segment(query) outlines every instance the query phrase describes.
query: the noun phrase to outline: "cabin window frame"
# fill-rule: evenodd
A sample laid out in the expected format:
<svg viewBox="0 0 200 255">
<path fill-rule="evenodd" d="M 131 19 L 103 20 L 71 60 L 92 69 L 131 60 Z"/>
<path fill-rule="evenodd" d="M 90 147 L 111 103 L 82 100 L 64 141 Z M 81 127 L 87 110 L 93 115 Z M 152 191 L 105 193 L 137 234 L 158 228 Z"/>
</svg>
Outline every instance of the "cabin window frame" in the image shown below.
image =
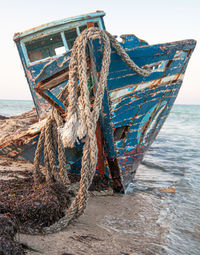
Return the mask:
<svg viewBox="0 0 200 255">
<path fill-rule="evenodd" d="M 97 17 L 99 18 L 85 20 L 80 22 L 81 21 L 62 25 L 57 28 L 51 29 L 47 29 L 44 34 L 44 31 L 39 32 L 35 34 L 30 35 L 24 38 L 22 38 L 20 43 L 25 60 L 27 66 L 33 66 L 40 63 L 45 62 L 49 60 L 55 59 L 65 55 L 72 50 L 68 47 L 66 36 L 65 38 L 65 31 L 72 29 L 76 29 L 77 36 L 80 35 L 80 27 L 85 25 L 89 22 L 92 22 L 97 23 L 99 28 L 104 29 L 103 23 L 100 17 Z M 28 52 L 25 44 L 30 41 L 33 40 L 52 35 L 56 34 L 59 33 L 60 33 L 62 41 L 66 51 L 65 52 L 54 56 L 50 56 L 45 58 L 34 61 L 31 62 L 28 56 Z"/>
</svg>

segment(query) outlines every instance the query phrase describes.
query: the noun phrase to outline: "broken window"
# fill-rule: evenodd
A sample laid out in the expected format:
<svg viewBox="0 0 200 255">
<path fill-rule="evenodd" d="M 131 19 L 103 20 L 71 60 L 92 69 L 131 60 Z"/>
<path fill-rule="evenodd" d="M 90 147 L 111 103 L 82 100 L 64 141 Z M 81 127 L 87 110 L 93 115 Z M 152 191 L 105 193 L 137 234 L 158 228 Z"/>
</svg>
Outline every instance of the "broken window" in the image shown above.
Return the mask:
<svg viewBox="0 0 200 255">
<path fill-rule="evenodd" d="M 87 25 L 84 25 L 79 27 L 80 31 L 80 33 L 87 28 Z"/>
<path fill-rule="evenodd" d="M 73 44 L 77 36 L 77 33 L 75 28 L 64 32 L 67 43 L 69 50 L 73 47 Z"/>
<path fill-rule="evenodd" d="M 54 56 L 64 53 L 66 51 L 60 33 L 57 33 L 57 34 L 46 36 L 39 39 L 36 39 L 25 43 L 26 48 L 29 59 L 31 62 Z"/>
<path fill-rule="evenodd" d="M 65 37 L 62 41 L 61 33 L 57 33 L 52 35 L 42 37 L 38 39 L 35 39 L 25 43 L 29 60 L 32 62 L 51 57 L 60 55 L 66 52 L 66 50 L 71 50 L 73 46 L 75 40 L 78 35 L 77 32 L 76 28 L 75 28 L 65 31 L 64 32 Z M 79 27 L 81 33 L 84 29 L 88 28 L 87 27 L 87 24 L 86 24 Z M 93 26 L 98 27 L 98 23 L 96 21 Z M 64 43 L 63 40 L 65 40 L 65 45 L 64 47 Z"/>
</svg>

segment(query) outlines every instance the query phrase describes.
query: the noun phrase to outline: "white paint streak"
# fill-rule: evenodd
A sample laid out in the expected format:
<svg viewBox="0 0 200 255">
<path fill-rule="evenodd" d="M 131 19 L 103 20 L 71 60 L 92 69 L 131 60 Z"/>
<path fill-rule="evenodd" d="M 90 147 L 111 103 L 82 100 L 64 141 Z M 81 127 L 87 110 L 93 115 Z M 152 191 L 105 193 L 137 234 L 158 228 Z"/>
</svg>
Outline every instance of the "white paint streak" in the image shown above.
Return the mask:
<svg viewBox="0 0 200 255">
<path fill-rule="evenodd" d="M 117 100 L 118 98 L 126 96 L 133 93 L 133 91 L 138 91 L 143 90 L 147 88 L 152 86 L 156 86 L 156 83 L 158 83 L 158 79 L 155 80 L 143 83 L 138 84 L 130 85 L 127 87 L 120 90 L 114 91 L 109 93 L 109 95 L 111 99 L 111 101 Z M 164 84 L 172 82 L 173 80 L 182 81 L 184 76 L 184 74 L 177 74 L 169 76 L 160 79 L 159 82 L 158 86 L 163 86 Z M 177 78 L 178 76 L 178 80 Z M 130 87 L 131 86 L 133 87 Z"/>
</svg>

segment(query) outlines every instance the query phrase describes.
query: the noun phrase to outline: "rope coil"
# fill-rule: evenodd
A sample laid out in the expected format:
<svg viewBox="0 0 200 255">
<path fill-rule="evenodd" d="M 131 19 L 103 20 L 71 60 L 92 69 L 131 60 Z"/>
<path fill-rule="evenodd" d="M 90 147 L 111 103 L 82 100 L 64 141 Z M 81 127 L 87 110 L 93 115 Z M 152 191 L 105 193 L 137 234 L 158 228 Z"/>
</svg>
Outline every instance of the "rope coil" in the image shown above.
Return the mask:
<svg viewBox="0 0 200 255">
<path fill-rule="evenodd" d="M 35 154 L 34 165 L 34 180 L 36 185 L 43 181 L 50 182 L 60 182 L 66 186 L 69 192 L 72 187 L 67 172 L 65 154 L 65 147 L 73 147 L 78 137 L 80 139 L 85 136 L 85 143 L 83 149 L 81 176 L 78 191 L 75 198 L 66 212 L 65 216 L 51 226 L 42 229 L 25 228 L 21 227 L 21 232 L 32 234 L 47 234 L 57 232 L 63 229 L 73 220 L 80 216 L 85 210 L 88 198 L 88 190 L 96 170 L 97 160 L 97 145 L 95 132 L 100 112 L 102 105 L 102 101 L 105 89 L 107 85 L 107 78 L 109 71 L 111 48 L 110 43 L 114 47 L 118 54 L 127 65 L 127 66 L 140 75 L 147 76 L 151 73 L 149 70 L 139 68 L 130 58 L 116 39 L 109 32 L 96 28 L 92 27 L 83 31 L 76 39 L 73 46 L 71 56 L 69 68 L 69 80 L 67 85 L 62 91 L 60 95 L 60 100 L 67 108 L 66 118 L 65 121 L 59 112 L 54 108 L 41 132 L 37 147 Z M 92 108 L 89 94 L 88 85 L 86 51 L 88 40 L 98 38 L 103 45 L 103 54 L 102 65 Z M 44 155 L 45 173 L 43 174 L 40 168 L 41 155 L 44 150 Z M 58 157 L 59 169 L 56 163 L 57 156 Z M 56 155 L 57 150 L 58 156 Z"/>
</svg>

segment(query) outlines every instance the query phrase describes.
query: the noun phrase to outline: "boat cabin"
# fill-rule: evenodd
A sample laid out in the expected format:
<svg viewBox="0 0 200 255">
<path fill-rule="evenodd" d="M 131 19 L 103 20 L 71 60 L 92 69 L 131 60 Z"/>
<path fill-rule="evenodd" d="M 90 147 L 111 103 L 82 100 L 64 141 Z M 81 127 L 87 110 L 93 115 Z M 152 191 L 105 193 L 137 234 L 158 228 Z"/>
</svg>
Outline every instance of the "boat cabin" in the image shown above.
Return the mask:
<svg viewBox="0 0 200 255">
<path fill-rule="evenodd" d="M 65 86 L 66 82 L 60 85 L 58 89 L 51 87 L 52 91 L 41 89 L 37 90 L 39 82 L 46 79 L 50 76 L 54 75 L 68 67 L 69 63 L 69 58 L 73 44 L 76 38 L 88 25 L 98 27 L 105 30 L 103 19 L 105 13 L 101 11 L 96 12 L 56 21 L 39 26 L 21 33 L 16 33 L 13 38 L 17 45 L 18 50 L 26 76 L 39 118 L 42 118 L 46 116 L 46 112 L 50 109 L 50 105 L 46 102 L 52 99 L 57 102 L 56 97 L 60 91 Z M 51 68 L 46 68 L 51 62 Z"/>
</svg>

